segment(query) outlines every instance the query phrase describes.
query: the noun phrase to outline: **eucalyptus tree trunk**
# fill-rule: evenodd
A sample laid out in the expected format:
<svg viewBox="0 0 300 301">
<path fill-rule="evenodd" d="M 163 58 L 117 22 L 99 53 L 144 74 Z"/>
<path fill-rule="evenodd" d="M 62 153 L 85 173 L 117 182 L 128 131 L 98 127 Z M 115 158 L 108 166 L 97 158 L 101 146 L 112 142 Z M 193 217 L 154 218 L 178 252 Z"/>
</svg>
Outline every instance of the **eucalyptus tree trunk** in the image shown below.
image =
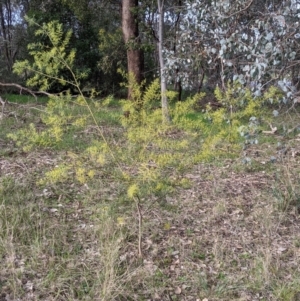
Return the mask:
<svg viewBox="0 0 300 301">
<path fill-rule="evenodd" d="M 168 102 L 166 93 L 167 91 L 167 87 L 166 78 L 164 72 L 165 67 L 164 63 L 163 52 L 163 41 L 164 37 L 163 33 L 164 27 L 164 0 L 157 0 L 158 6 L 159 21 L 158 24 L 158 52 L 160 68 L 161 91 L 161 99 L 162 109 L 163 121 L 169 123 L 170 121 L 170 117 L 168 107 Z"/>
<path fill-rule="evenodd" d="M 124 40 L 127 50 L 127 57 L 128 75 L 133 76 L 135 81 L 140 84 L 143 78 L 143 53 L 141 49 L 141 44 L 139 36 L 138 19 L 138 11 L 137 13 L 138 5 L 138 0 L 123 0 L 122 5 L 122 28 Z M 128 99 L 132 99 L 132 88 L 129 84 L 128 93 Z"/>
</svg>

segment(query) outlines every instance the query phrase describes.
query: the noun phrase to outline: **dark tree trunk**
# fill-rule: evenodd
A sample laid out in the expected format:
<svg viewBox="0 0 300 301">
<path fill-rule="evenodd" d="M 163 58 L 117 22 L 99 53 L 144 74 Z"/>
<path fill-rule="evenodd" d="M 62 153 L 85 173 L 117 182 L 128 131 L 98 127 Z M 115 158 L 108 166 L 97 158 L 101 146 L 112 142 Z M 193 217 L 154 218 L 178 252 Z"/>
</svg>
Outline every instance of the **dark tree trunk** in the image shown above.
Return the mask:
<svg viewBox="0 0 300 301">
<path fill-rule="evenodd" d="M 137 83 L 140 84 L 143 79 L 143 69 L 144 65 L 143 58 L 143 53 L 141 49 L 141 42 L 139 37 L 138 18 L 138 11 L 137 13 L 138 5 L 138 0 L 123 0 L 122 7 L 122 28 L 124 39 L 127 49 L 128 73 L 129 75 L 133 75 Z M 128 94 L 128 99 L 132 99 L 132 90 L 129 85 Z"/>
<path fill-rule="evenodd" d="M 3 40 L 2 53 L 4 54 L 6 61 L 7 69 L 10 73 L 11 72 L 17 50 L 16 49 L 12 49 L 12 36 L 11 32 L 12 22 L 12 11 L 11 2 L 9 1 L 0 1 L 0 15 L 1 33 Z"/>
</svg>

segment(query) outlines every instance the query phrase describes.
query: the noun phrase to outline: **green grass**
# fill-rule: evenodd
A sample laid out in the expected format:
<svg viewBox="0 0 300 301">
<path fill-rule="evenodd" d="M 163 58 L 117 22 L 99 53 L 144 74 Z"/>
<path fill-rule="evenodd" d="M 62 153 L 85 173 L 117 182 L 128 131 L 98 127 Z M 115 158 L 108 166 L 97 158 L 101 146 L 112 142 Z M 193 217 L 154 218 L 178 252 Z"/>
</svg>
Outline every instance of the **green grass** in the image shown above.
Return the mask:
<svg viewBox="0 0 300 301">
<path fill-rule="evenodd" d="M 5 99 L 10 102 L 21 104 L 36 102 L 41 104 L 42 103 L 46 104 L 48 100 L 48 97 L 44 96 L 38 96 L 36 100 L 32 95 L 14 94 L 4 94 L 3 97 L 3 99 Z"/>
</svg>

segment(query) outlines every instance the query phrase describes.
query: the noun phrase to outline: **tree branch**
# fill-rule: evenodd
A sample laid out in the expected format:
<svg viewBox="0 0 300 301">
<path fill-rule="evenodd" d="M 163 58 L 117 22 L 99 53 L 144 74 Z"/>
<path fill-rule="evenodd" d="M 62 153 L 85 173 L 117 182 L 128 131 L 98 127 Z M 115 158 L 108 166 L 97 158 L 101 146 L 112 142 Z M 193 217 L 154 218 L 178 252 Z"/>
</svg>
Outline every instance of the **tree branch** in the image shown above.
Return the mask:
<svg viewBox="0 0 300 301">
<path fill-rule="evenodd" d="M 250 1 L 246 6 L 246 7 L 238 11 L 227 16 L 221 16 L 225 19 L 232 17 L 245 11 L 251 6 L 254 1 L 255 0 L 250 0 Z"/>
<path fill-rule="evenodd" d="M 22 86 L 18 84 L 12 83 L 4 83 L 0 82 L 0 86 L 15 87 L 19 89 L 20 90 L 20 94 L 21 94 L 23 90 L 24 91 L 32 95 L 35 99 L 36 101 L 37 99 L 36 93 L 37 94 L 43 94 L 47 96 L 50 96 L 51 94 L 47 92 L 43 91 L 32 91 L 32 90 Z"/>
</svg>

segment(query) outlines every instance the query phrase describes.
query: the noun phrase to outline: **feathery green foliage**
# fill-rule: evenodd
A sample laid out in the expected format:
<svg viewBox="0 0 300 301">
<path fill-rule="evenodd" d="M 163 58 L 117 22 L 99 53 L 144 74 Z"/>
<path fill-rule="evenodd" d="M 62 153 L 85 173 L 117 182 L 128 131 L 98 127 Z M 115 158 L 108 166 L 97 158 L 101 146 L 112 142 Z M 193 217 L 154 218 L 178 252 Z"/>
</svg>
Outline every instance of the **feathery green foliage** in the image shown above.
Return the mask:
<svg viewBox="0 0 300 301">
<path fill-rule="evenodd" d="M 86 112 L 81 111 L 80 116 L 69 104 L 73 102 L 70 93 L 65 95 L 57 96 L 50 96 L 45 112 L 41 114 L 42 130 L 37 128 L 38 125 L 30 124 L 28 128 L 21 129 L 14 133 L 10 133 L 9 136 L 12 140 L 16 141 L 17 145 L 22 147 L 24 151 L 29 151 L 36 147 L 49 147 L 54 146 L 64 139 L 64 135 L 73 128 L 82 128 L 86 125 L 86 121 L 88 117 Z M 74 102 L 80 104 L 81 102 L 81 98 L 79 95 Z"/>
<path fill-rule="evenodd" d="M 227 83 L 227 88 L 224 93 L 218 86 L 215 91 L 216 100 L 223 106 L 214 111 L 208 104 L 205 116 L 207 123 L 202 125 L 202 129 L 206 138 L 203 140 L 201 152 L 196 157 L 196 161 L 209 160 L 220 157 L 235 156 L 239 154 L 246 143 L 257 142 L 258 135 L 261 130 L 263 123 L 269 121 L 271 117 L 264 108 L 263 104 L 270 103 L 270 99 L 274 99 L 278 100 L 280 94 L 278 90 L 272 87 L 259 97 L 254 97 L 252 92 L 248 89 L 243 88 L 241 84 L 237 82 Z"/>
<path fill-rule="evenodd" d="M 88 75 L 87 70 L 81 71 L 78 70 L 74 67 L 75 51 L 68 49 L 68 47 L 72 33 L 71 31 L 64 32 L 62 24 L 54 21 L 41 25 L 36 24 L 33 19 L 28 18 L 28 21 L 31 26 L 38 26 L 38 28 L 35 32 L 35 35 L 45 37 L 45 42 L 32 43 L 28 45 L 29 54 L 33 57 L 34 62 L 32 63 L 28 61 L 30 60 L 18 61 L 14 64 L 14 72 L 22 76 L 25 72 L 31 76 L 27 81 L 28 86 L 38 87 L 40 89 L 46 91 L 55 83 L 59 83 L 63 86 L 70 85 L 76 88 L 79 84 L 81 79 L 83 79 Z M 70 80 L 63 75 L 63 71 L 67 71 L 71 76 Z"/>
</svg>

